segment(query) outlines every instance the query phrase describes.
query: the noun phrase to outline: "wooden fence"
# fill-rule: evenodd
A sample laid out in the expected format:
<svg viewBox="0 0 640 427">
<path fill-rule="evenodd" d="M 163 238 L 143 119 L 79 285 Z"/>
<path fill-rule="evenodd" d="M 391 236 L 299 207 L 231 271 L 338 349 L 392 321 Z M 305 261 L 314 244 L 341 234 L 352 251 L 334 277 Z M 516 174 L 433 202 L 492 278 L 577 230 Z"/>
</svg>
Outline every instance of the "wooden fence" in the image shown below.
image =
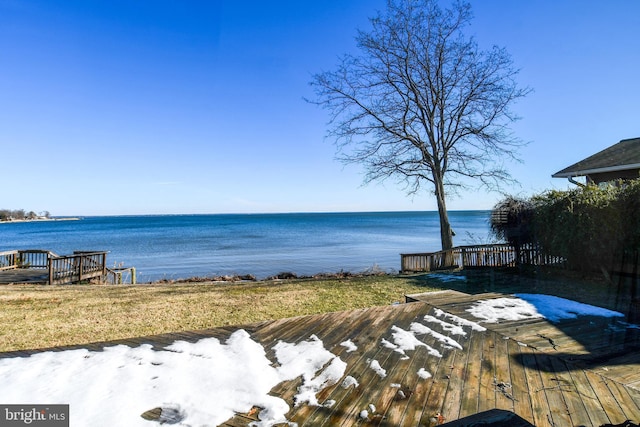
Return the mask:
<svg viewBox="0 0 640 427">
<path fill-rule="evenodd" d="M 449 250 L 427 253 L 401 254 L 401 273 L 418 272 L 425 272 L 442 269 L 485 267 L 514 267 L 520 264 L 529 265 L 559 265 L 565 261 L 560 257 L 547 255 L 534 245 L 526 245 L 521 247 L 518 252 L 514 246 L 507 244 L 494 244 L 490 245 L 460 246 Z"/>
</svg>

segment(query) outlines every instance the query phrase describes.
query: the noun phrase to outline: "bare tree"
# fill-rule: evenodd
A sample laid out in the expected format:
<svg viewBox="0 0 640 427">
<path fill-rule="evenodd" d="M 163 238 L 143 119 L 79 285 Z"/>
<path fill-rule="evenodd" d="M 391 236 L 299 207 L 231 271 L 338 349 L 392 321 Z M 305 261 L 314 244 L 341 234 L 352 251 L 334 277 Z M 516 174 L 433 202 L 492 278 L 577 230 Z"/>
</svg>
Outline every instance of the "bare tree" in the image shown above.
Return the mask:
<svg viewBox="0 0 640 427">
<path fill-rule="evenodd" d="M 447 194 L 473 180 L 494 189 L 502 182 L 512 180 L 503 163 L 504 158 L 517 159 L 515 153 L 522 144 L 510 131 L 508 125 L 516 119 L 508 107 L 529 92 L 529 88 L 519 88 L 515 81 L 517 73 L 510 56 L 503 48 L 495 47 L 485 51 L 480 50 L 475 40 L 462 32 L 472 18 L 470 4 L 455 2 L 451 9 L 441 10 L 436 0 L 388 0 L 386 14 L 371 19 L 372 28 L 369 32 L 359 31 L 356 39 L 360 54 L 343 56 L 336 70 L 314 75 L 312 81 L 317 97 L 313 102 L 325 107 L 331 114 L 329 136 L 336 141 L 340 159 L 348 163 L 360 163 L 366 167 L 365 182 L 396 177 L 409 194 L 415 194 L 428 182 L 436 198 L 439 213 L 442 248 L 447 250 L 453 246 L 452 232 L 446 206 Z"/>
</svg>

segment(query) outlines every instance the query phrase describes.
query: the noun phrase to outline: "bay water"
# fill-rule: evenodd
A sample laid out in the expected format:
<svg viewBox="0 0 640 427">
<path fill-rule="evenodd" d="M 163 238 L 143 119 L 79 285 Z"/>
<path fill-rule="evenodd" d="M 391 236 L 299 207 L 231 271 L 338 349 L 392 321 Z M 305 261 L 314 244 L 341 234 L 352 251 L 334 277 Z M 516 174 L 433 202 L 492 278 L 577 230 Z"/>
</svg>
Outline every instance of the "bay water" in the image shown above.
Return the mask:
<svg viewBox="0 0 640 427">
<path fill-rule="evenodd" d="M 253 274 L 260 279 L 283 272 L 307 275 L 345 271 L 357 273 L 372 269 L 396 273 L 400 267 L 400 253 L 430 252 L 440 250 L 438 212 L 422 212 L 295 213 L 273 214 L 150 215 L 146 216 L 95 216 L 65 221 L 38 221 L 0 224 L 0 251 L 19 249 L 46 249 L 62 255 L 78 251 L 108 251 L 107 262 L 111 266 L 136 267 L 139 283 L 167 279 Z M 489 211 L 450 211 L 450 221 L 455 232 L 454 245 L 485 243 L 489 242 Z"/>
</svg>

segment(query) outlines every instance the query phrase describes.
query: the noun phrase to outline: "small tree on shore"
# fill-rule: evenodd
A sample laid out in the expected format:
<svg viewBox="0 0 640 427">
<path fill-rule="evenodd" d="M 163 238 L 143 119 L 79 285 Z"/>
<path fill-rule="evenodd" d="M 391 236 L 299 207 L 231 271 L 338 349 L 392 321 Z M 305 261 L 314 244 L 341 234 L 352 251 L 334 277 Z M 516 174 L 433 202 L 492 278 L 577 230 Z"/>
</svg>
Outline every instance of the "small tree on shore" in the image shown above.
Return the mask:
<svg viewBox="0 0 640 427">
<path fill-rule="evenodd" d="M 439 215 L 442 249 L 453 247 L 452 232 L 447 211 L 447 197 L 450 191 L 462 186 L 470 179 L 492 188 L 511 178 L 501 162 L 505 156 L 515 158 L 515 151 L 522 143 L 510 133 L 508 126 L 516 117 L 509 111 L 513 102 L 527 94 L 530 90 L 518 88 L 515 79 L 518 72 L 513 66 L 511 58 L 503 48 L 494 47 L 487 51 L 481 51 L 473 38 L 466 37 L 463 31 L 472 18 L 469 4 L 455 2 L 450 10 L 441 10 L 436 0 L 388 0 L 386 14 L 371 19 L 372 30 L 359 31 L 356 40 L 361 55 L 344 55 L 336 70 L 317 74 L 312 81 L 317 97 L 314 102 L 330 111 L 330 137 L 335 139 L 341 159 L 346 162 L 363 164 L 366 171 L 365 182 L 397 177 L 409 194 L 416 194 L 426 182 L 436 197 Z"/>
</svg>

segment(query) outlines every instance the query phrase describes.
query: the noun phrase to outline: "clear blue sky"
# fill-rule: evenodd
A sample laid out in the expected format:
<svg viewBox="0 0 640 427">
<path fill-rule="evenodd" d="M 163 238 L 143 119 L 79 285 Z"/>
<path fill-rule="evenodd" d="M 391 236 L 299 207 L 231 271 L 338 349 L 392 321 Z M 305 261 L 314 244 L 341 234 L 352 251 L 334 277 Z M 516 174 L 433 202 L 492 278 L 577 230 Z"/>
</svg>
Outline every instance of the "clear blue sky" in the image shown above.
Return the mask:
<svg viewBox="0 0 640 427">
<path fill-rule="evenodd" d="M 356 28 L 368 29 L 368 18 L 385 6 L 384 0 L 263 1 L 65 0 L 0 0 L 0 208 L 49 211 L 54 215 L 89 215 L 241 212 L 431 210 L 437 209 L 428 189 L 411 199 L 392 181 L 362 187 L 362 170 L 357 166 L 344 166 L 335 160 L 335 146 L 325 138 L 327 113 L 302 99 L 313 95 L 309 82 L 312 74 L 334 68 L 340 55 L 354 50 Z M 520 152 L 525 163 L 509 166 L 521 185 L 510 192 L 522 196 L 552 188 L 567 188 L 567 182 L 549 175 L 622 139 L 640 136 L 639 103 L 640 95 L 640 4 L 637 0 L 601 1 L 540 1 L 485 0 L 472 2 L 475 18 L 469 30 L 483 46 L 505 46 L 521 70 L 519 82 L 535 91 L 513 108 L 523 119 L 512 127 L 519 137 L 531 143 Z M 501 195 L 471 190 L 449 200 L 449 209 L 490 209 Z"/>
</svg>

